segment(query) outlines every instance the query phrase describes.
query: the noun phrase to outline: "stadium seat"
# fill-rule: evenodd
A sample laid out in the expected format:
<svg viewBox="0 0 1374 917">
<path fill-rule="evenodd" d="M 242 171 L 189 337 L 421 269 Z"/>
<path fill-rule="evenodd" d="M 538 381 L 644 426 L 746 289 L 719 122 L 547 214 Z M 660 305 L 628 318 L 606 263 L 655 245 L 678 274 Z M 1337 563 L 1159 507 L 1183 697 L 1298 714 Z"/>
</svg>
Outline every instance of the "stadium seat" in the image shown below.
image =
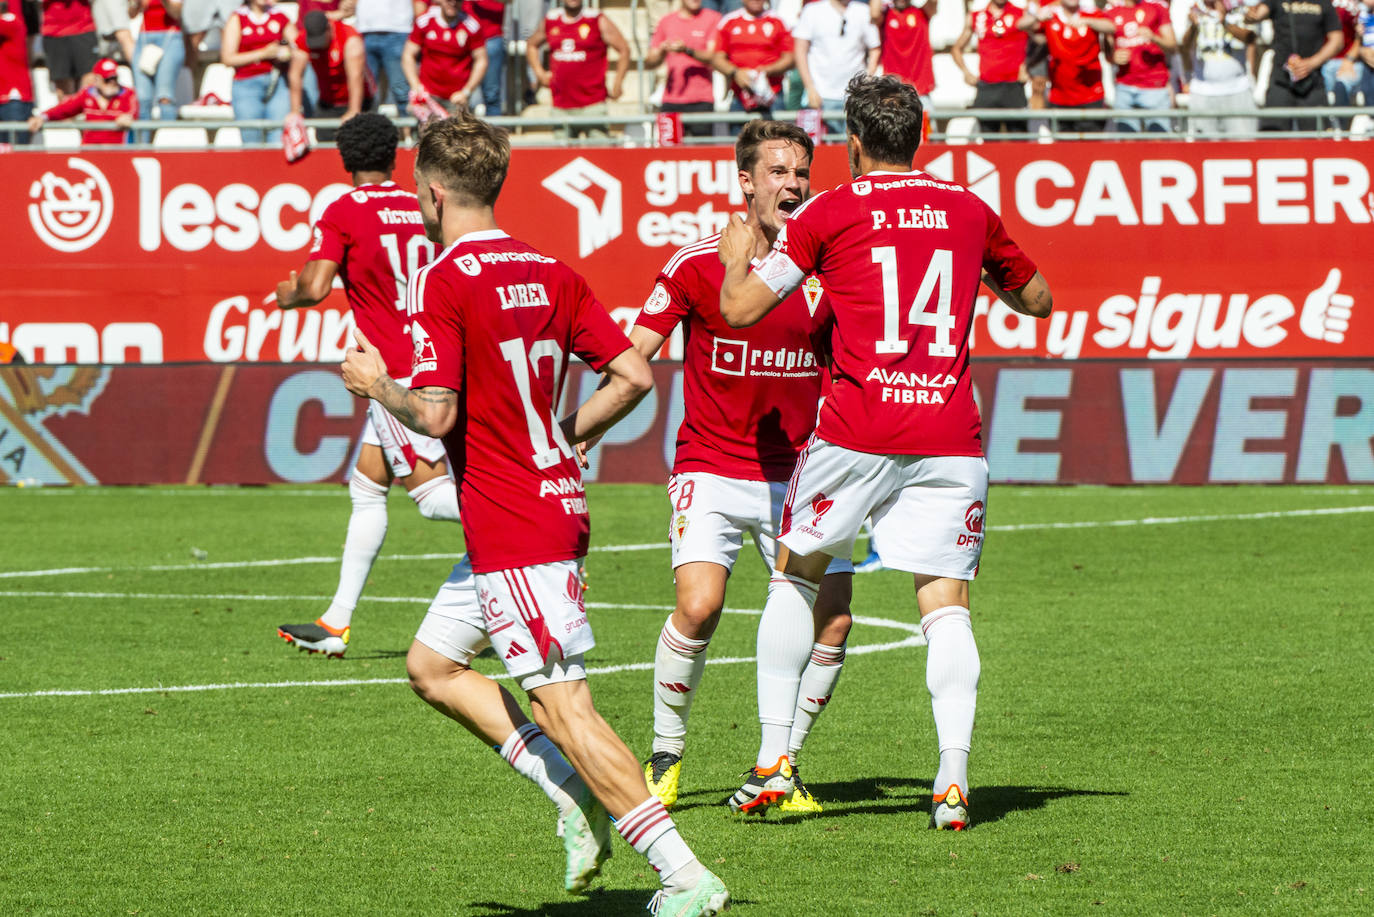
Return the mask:
<svg viewBox="0 0 1374 917">
<path fill-rule="evenodd" d="M 72 150 L 81 148 L 81 131 L 75 128 L 61 128 L 45 127 L 41 132 L 42 144 L 45 149 L 52 150 Z"/>
<path fill-rule="evenodd" d="M 52 85 L 48 68 L 44 67 L 37 67 L 32 72 L 35 108 L 40 111 L 45 111 L 58 103 L 58 99 Z"/>
<path fill-rule="evenodd" d="M 241 131 L 236 127 L 222 127 L 215 130 L 213 144 L 214 148 L 237 148 L 242 146 Z"/>
<path fill-rule="evenodd" d="M 232 120 L 233 115 L 230 103 L 232 92 L 234 72 L 233 68 L 220 63 L 212 63 L 207 66 L 195 101 L 180 108 L 180 118 L 190 120 Z M 222 104 L 212 105 L 203 105 L 197 103 L 211 95 L 217 97 Z"/>
<path fill-rule="evenodd" d="M 133 74 L 131 68 L 121 63 L 117 68 L 117 76 L 119 84 L 124 87 L 132 89 L 134 88 Z"/>
<path fill-rule="evenodd" d="M 971 106 L 976 94 L 976 89 L 967 85 L 962 74 L 949 54 L 935 54 L 932 60 L 935 88 L 931 94 L 932 104 L 937 114 L 952 110 L 964 109 Z M 976 74 L 978 67 L 978 54 L 965 54 L 965 64 Z"/>
<path fill-rule="evenodd" d="M 152 145 L 157 148 L 202 149 L 208 145 L 209 140 L 207 129 L 200 127 L 164 127 L 156 129 L 153 136 Z"/>
<path fill-rule="evenodd" d="M 979 123 L 978 118 L 967 116 L 950 118 L 946 126 L 946 143 L 953 145 L 964 145 L 973 142 L 978 133 Z"/>
<path fill-rule="evenodd" d="M 1260 60 L 1255 77 L 1254 97 L 1257 105 L 1263 106 L 1264 104 L 1273 68 L 1274 50 L 1270 47 L 1264 53 Z"/>
<path fill-rule="evenodd" d="M 933 50 L 937 52 L 946 50 L 953 45 L 962 31 L 966 18 L 964 5 L 960 3 L 946 3 L 940 5 L 930 23 L 930 42 Z"/>
</svg>

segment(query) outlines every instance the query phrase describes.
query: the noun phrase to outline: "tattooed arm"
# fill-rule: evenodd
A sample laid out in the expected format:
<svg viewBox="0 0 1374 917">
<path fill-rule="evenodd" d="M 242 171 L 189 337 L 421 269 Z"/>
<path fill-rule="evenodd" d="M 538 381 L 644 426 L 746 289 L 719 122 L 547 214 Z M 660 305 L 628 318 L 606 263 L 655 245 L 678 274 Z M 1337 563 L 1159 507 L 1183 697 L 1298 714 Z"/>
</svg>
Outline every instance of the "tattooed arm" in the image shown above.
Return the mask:
<svg viewBox="0 0 1374 917">
<path fill-rule="evenodd" d="M 419 433 L 432 437 L 442 437 L 453 428 L 457 417 L 457 394 L 454 390 L 437 386 L 428 386 L 408 391 L 388 375 L 380 353 L 360 330 L 355 332 L 359 347 L 348 351 L 342 366 L 342 374 L 345 385 L 353 394 L 375 400 L 407 427 Z"/>
</svg>

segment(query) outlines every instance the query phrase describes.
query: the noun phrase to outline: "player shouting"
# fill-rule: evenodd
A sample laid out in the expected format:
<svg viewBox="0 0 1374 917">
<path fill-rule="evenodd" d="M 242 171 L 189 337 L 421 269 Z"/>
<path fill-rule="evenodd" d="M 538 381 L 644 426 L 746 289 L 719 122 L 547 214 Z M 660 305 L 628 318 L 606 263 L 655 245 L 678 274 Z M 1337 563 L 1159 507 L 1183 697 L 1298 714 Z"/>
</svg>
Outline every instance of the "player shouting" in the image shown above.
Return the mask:
<svg viewBox="0 0 1374 917">
<path fill-rule="evenodd" d="M 933 790 L 931 826 L 959 830 L 969 823 L 967 767 L 980 667 L 969 611 L 969 583 L 976 573 L 982 546 L 988 475 L 969 369 L 969 336 L 980 275 L 1016 311 L 1044 319 L 1053 307 L 1048 283 L 1006 233 L 998 216 L 968 189 L 912 169 L 922 127 L 922 106 L 915 89 L 894 77 L 854 77 L 845 104 L 852 181 L 813 198 L 792 214 L 763 262 L 750 269 L 761 231 L 743 221 L 731 220 L 718 246 L 726 270 L 720 298 L 722 315 L 733 326 L 753 325 L 779 306 L 815 270 L 834 309 L 832 387 L 821 406 L 816 434 L 802 451 L 791 480 L 765 614 L 785 615 L 799 628 L 809 623 L 822 577 L 833 556 L 849 557 L 861 523 L 870 515 L 884 566 L 912 573 L 928 654 L 926 675 L 941 756 Z M 798 651 L 789 663 L 800 672 L 807 656 Z"/>
<path fill-rule="evenodd" d="M 404 302 L 407 279 L 433 258 L 434 246 L 426 237 L 416 195 L 392 182 L 398 139 L 397 129 L 385 116 L 369 113 L 356 116 L 339 127 L 337 147 L 355 188 L 326 207 L 315 226 L 311 252 L 303 270 L 277 285 L 276 302 L 283 309 L 313 306 L 327 297 L 336 276 L 341 278 L 355 323 L 380 350 L 390 373 L 403 380 L 410 375 L 411 345 Z M 281 625 L 277 634 L 302 649 L 341 658 L 349 645 L 353 612 L 387 533 L 387 493 L 392 480 L 398 478 L 424 517 L 458 522 L 458 502 L 441 441 L 409 431 L 375 403 L 370 405 L 358 458 L 348 483 L 352 505 L 337 590 L 327 610 L 312 623 Z"/>
<path fill-rule="evenodd" d="M 500 688 L 467 667 L 489 641 L 511 675 L 529 695 L 535 720 L 571 762 L 590 793 L 580 791 L 562 829 L 584 839 L 591 855 L 582 874 L 569 876 L 568 888 L 583 888 L 610 854 L 609 813 L 621 835 L 655 867 L 663 886 L 650 907 L 661 916 L 715 915 L 729 903 L 729 893 L 691 852 L 659 800 L 649 793 L 634 756 L 595 709 L 586 681 L 583 654 L 594 645 L 577 569 L 590 540 L 585 494 L 571 444 L 600 434 L 626 414 L 652 387 L 652 373 L 580 277 L 565 265 L 510 237 L 496 226 L 493 209 L 509 165 L 510 146 L 505 133 L 465 112 L 427 127 L 417 147 L 416 178 L 427 232 L 445 251 L 415 277 L 408 292 L 415 363 L 410 391 L 389 377 L 382 356 L 359 334 L 361 350 L 348 353 L 342 372 L 350 391 L 374 398 L 398 419 L 419 432 L 441 437 L 454 460 L 471 561 L 471 583 L 460 565 L 431 606 L 407 660 L 413 682 L 439 685 L 456 704 L 448 712 L 489 743 L 517 738 L 519 726 Z M 554 418 L 570 357 L 575 354 L 609 380 L 561 424 Z"/>
<path fill-rule="evenodd" d="M 629 336 L 639 353 L 651 358 L 676 326 L 684 321 L 684 409 L 669 486 L 669 529 L 677 604 L 659 634 L 654 670 L 654 740 L 646 774 L 651 790 L 670 808 L 677 800 L 688 716 L 706 663 L 706 650 L 720 620 L 728 579 L 747 533 L 771 570 L 786 488 L 798 452 L 814 428 L 822 377 L 812 337 L 826 315 L 814 316 L 821 293 L 818 285 L 794 292 L 774 314 L 746 331 L 735 331 L 720 317 L 719 292 L 725 272 L 717 255 L 718 234 L 676 251 L 663 269 Z M 750 776 L 753 792 L 743 791 L 730 801 L 736 811 L 759 814 L 779 802 L 784 811 L 811 812 L 822 809 L 802 784 L 796 758 L 813 722 L 828 701 L 841 671 L 849 625 L 852 566 L 847 557 L 832 561 L 816 609 L 816 631 L 764 614 L 757 635 L 759 713 L 768 762 Z M 758 228 L 756 256 L 763 257 L 789 215 L 809 196 L 813 144 L 806 132 L 790 123 L 756 120 L 746 124 L 735 144 L 739 181 L 749 206 L 749 224 Z M 811 656 L 805 674 L 776 667 L 782 646 Z"/>
</svg>

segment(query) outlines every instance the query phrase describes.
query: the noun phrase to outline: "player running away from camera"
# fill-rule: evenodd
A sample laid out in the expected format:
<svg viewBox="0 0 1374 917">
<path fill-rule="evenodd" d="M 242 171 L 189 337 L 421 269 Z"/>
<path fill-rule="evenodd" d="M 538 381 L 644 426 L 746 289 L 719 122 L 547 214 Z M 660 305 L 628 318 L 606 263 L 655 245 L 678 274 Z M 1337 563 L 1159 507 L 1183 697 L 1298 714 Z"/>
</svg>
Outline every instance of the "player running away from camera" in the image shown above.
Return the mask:
<svg viewBox="0 0 1374 917">
<path fill-rule="evenodd" d="M 398 139 L 397 129 L 387 117 L 367 112 L 351 118 L 338 130 L 337 143 L 345 171 L 351 172 L 354 189 L 326 207 L 314 227 L 313 244 L 305 267 L 277 285 L 276 302 L 283 310 L 313 306 L 327 297 L 337 276 L 342 281 L 355 323 L 378 348 L 389 372 L 399 379 L 409 378 L 412 347 L 405 309 L 406 280 L 432 259 L 435 248 L 426 236 L 416 195 L 392 182 Z M 358 459 L 348 481 L 352 505 L 336 592 L 327 610 L 312 623 L 281 625 L 278 635 L 302 649 L 341 658 L 350 643 L 351 620 L 373 564 L 382 547 L 388 529 L 387 494 L 392 481 L 398 479 L 425 518 L 459 521 L 457 496 L 442 442 L 407 429 L 377 403 L 370 403 Z"/>
<path fill-rule="evenodd" d="M 719 291 L 725 273 L 717 254 L 718 234 L 678 250 L 662 269 L 629 337 L 640 353 L 651 358 L 680 322 L 684 325 L 685 411 L 668 488 L 669 528 L 677 603 L 659 635 L 654 668 L 654 740 L 646 774 L 650 788 L 667 807 L 676 802 L 689 713 L 705 666 L 707 647 L 720 620 L 728 579 L 748 534 L 768 568 L 773 567 L 786 487 L 799 450 L 814 428 L 822 378 L 814 344 L 826 313 L 816 311 L 822 293 L 815 281 L 796 291 L 769 318 L 742 332 L 727 326 L 719 311 Z M 830 697 L 843 665 L 853 567 L 846 556 L 831 563 L 815 610 L 816 624 L 765 615 L 758 628 L 758 704 L 769 762 L 751 776 L 758 789 L 730 802 L 735 811 L 762 814 L 776 802 L 786 811 L 807 812 L 821 810 L 802 782 L 795 761 L 810 728 Z M 735 145 L 739 182 L 748 203 L 748 223 L 757 228 L 755 256 L 762 257 L 790 214 L 809 196 L 813 143 L 805 131 L 790 123 L 757 119 L 745 125 Z M 810 659 L 804 674 L 774 664 L 799 653 Z"/>
<path fill-rule="evenodd" d="M 994 211 L 964 187 L 912 169 L 922 126 L 922 107 L 915 89 L 892 76 L 857 76 L 849 83 L 846 111 L 851 182 L 813 197 L 788 219 L 768 256 L 750 270 L 761 232 L 747 223 L 733 218 L 722 234 L 719 251 L 726 268 L 720 312 L 734 328 L 764 320 L 815 270 L 833 310 L 831 389 L 821 406 L 816 434 L 801 452 L 790 483 L 779 539 L 779 556 L 764 612 L 806 622 L 831 557 L 849 557 L 860 526 L 870 514 L 884 566 L 912 573 L 928 654 L 926 671 L 940 753 L 932 800 L 931 826 L 959 830 L 969 823 L 967 767 L 980 667 L 969 611 L 969 587 L 981 556 L 988 477 L 969 367 L 970 330 L 980 275 L 1011 309 L 1043 319 L 1053 307 L 1049 287 L 1032 262 L 1010 239 Z"/>
<path fill-rule="evenodd" d="M 658 915 L 715 915 L 729 903 L 725 885 L 692 854 L 660 801 L 649 793 L 636 758 L 595 709 L 586 680 L 584 655 L 594 644 L 578 569 L 589 542 L 588 508 L 572 444 L 602 434 L 653 388 L 651 371 L 577 273 L 499 230 L 492 212 L 509 165 L 510 148 L 505 133 L 465 112 L 428 126 L 417 147 L 416 178 L 427 234 L 445 250 L 411 281 L 408 306 L 415 352 L 410 390 L 391 378 L 382 355 L 359 333 L 360 350 L 349 352 L 342 371 L 349 391 L 372 398 L 416 432 L 443 438 L 457 477 L 471 563 L 457 565 L 429 609 L 407 659 L 416 693 L 501 751 L 518 770 L 530 752 L 563 792 L 561 828 L 570 857 L 565 887 L 582 891 L 610 854 L 610 817 L 624 838 L 653 865 L 663 886 L 651 905 Z M 574 354 L 609 380 L 561 423 L 553 417 Z M 510 695 L 468 666 L 488 642 L 529 698 L 537 727 L 525 723 Z"/>
</svg>

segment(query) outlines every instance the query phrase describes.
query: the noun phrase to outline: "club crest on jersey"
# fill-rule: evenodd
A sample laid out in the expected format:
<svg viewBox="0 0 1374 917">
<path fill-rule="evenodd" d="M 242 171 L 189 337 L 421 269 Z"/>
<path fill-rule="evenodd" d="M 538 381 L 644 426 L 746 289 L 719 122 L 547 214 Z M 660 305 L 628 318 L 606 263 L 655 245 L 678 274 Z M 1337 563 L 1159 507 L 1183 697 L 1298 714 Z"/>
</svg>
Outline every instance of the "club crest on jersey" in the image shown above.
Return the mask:
<svg viewBox="0 0 1374 917">
<path fill-rule="evenodd" d="M 822 285 L 818 277 L 812 275 L 806 279 L 803 285 L 803 293 L 810 312 L 814 316 L 817 310 L 823 291 Z"/>
<path fill-rule="evenodd" d="M 585 40 L 590 35 L 590 25 L 584 23 L 579 26 L 578 31 L 579 37 Z"/>
<path fill-rule="evenodd" d="M 689 525 L 689 521 L 685 514 L 678 514 L 670 527 L 670 537 L 674 537 L 679 540 L 684 537 Z"/>
<path fill-rule="evenodd" d="M 437 356 L 432 342 L 427 333 L 421 326 L 418 321 L 411 321 L 411 333 L 414 350 L 413 357 L 412 374 L 437 370 Z"/>
<path fill-rule="evenodd" d="M 670 295 L 662 283 L 657 283 L 643 306 L 643 312 L 652 315 L 659 314 L 666 310 L 670 303 Z"/>
</svg>

